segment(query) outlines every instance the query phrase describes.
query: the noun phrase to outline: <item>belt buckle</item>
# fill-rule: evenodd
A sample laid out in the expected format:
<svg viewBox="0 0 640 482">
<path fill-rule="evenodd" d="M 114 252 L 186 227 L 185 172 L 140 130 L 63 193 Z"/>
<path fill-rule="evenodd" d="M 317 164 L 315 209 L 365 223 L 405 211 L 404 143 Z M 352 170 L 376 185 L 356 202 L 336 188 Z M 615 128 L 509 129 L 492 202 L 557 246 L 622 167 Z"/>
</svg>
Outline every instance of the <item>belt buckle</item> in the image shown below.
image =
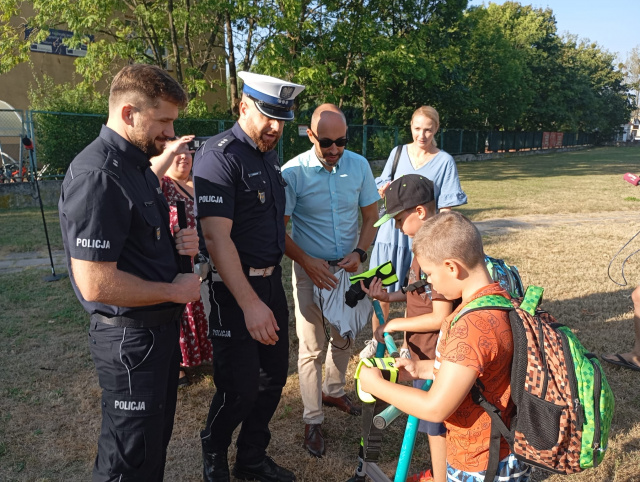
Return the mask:
<svg viewBox="0 0 640 482">
<path fill-rule="evenodd" d="M 272 267 L 262 268 L 256 268 L 250 267 L 249 270 L 249 276 L 257 277 L 259 276 L 264 278 L 270 276 L 275 268 L 274 266 L 270 266 Z"/>
</svg>

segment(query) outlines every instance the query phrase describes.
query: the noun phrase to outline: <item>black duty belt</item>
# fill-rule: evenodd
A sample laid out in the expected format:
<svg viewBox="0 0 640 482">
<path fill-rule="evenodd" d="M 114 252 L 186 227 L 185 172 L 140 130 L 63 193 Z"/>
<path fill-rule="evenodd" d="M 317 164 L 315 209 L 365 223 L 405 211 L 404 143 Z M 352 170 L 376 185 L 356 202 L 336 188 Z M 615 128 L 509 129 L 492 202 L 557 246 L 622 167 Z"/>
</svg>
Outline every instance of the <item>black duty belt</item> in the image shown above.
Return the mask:
<svg viewBox="0 0 640 482">
<path fill-rule="evenodd" d="M 338 266 L 339 263 L 343 261 L 344 258 L 340 258 L 342 259 L 332 260 L 326 260 L 330 267 L 331 266 Z"/>
<path fill-rule="evenodd" d="M 125 316 L 114 316 L 110 317 L 97 313 L 91 315 L 91 320 L 118 327 L 137 328 L 148 328 L 157 327 L 167 323 L 171 322 L 180 318 L 184 310 L 184 305 L 177 306 L 179 307 L 155 311 L 142 311 L 131 313 Z"/>
</svg>

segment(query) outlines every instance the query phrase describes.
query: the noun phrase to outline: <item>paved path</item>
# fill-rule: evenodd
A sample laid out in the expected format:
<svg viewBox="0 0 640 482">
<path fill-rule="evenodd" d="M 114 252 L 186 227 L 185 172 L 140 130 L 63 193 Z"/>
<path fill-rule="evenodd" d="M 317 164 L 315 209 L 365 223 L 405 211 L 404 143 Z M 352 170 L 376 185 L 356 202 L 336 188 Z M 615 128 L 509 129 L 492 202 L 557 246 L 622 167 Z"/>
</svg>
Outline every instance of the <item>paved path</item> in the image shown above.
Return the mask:
<svg viewBox="0 0 640 482">
<path fill-rule="evenodd" d="M 614 211 L 612 212 L 588 213 L 558 214 L 540 215 L 526 215 L 515 217 L 510 217 L 478 221 L 475 224 L 482 234 L 493 235 L 507 234 L 513 231 L 558 225 L 610 224 L 611 223 L 629 223 L 633 220 L 638 221 L 638 213 L 627 211 Z"/>
<path fill-rule="evenodd" d="M 492 235 L 501 235 L 516 231 L 556 225 L 577 225 L 588 224 L 629 223 L 632 218 L 637 220 L 638 214 L 630 211 L 616 211 L 614 212 L 587 213 L 541 215 L 527 215 L 486 220 L 475 222 L 476 225 L 483 234 Z M 51 266 L 47 251 L 42 252 L 11 253 L 0 257 L 0 274 L 20 271 L 28 267 L 40 267 Z M 67 269 L 63 250 L 57 250 L 52 252 L 53 259 L 56 272 L 65 273 Z"/>
<path fill-rule="evenodd" d="M 23 271 L 22 270 L 29 267 L 50 267 L 51 263 L 46 248 L 44 252 L 34 252 L 12 253 L 4 255 L 0 258 L 0 274 Z M 53 250 L 52 256 L 56 273 L 66 273 L 67 269 L 66 264 L 65 255 L 63 250 Z"/>
</svg>

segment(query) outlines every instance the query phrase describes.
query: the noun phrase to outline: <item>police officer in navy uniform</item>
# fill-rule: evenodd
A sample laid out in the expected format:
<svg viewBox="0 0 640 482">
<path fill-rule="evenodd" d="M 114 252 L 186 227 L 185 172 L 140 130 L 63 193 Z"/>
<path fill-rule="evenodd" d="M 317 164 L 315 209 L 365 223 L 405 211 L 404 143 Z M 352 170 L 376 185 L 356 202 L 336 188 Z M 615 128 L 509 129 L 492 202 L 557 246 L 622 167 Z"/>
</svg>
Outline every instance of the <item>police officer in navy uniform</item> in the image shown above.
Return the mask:
<svg viewBox="0 0 640 482">
<path fill-rule="evenodd" d="M 197 214 L 212 266 L 202 287 L 202 297 L 208 317 L 213 349 L 214 380 L 216 388 L 205 427 L 201 433 L 203 452 L 205 481 L 225 482 L 230 480 L 227 455 L 233 431 L 242 423 L 237 442 L 237 453 L 233 474 L 237 479 L 281 482 L 296 481 L 293 473 L 277 465 L 265 452 L 270 440 L 269 422 L 278 404 L 287 377 L 289 348 L 288 329 L 288 307 L 282 282 L 280 262 L 285 249 L 285 227 L 284 223 L 285 193 L 277 154 L 274 150 L 282 133 L 285 121 L 292 120 L 294 99 L 305 87 L 261 74 L 239 72 L 244 83 L 239 120 L 231 129 L 209 139 L 195 155 L 194 174 Z"/>
<path fill-rule="evenodd" d="M 159 481 L 163 479 L 167 445 L 171 436 L 176 405 L 179 364 L 179 322 L 184 304 L 199 299 L 200 281 L 196 274 L 179 274 L 178 255 L 197 255 L 198 238 L 195 229 L 181 229 L 173 238 L 169 224 L 169 208 L 160 189 L 157 177 L 150 168 L 149 157 L 161 153 L 167 140 L 174 137 L 173 122 L 186 102 L 186 96 L 180 85 L 160 68 L 148 65 L 131 65 L 121 69 L 112 82 L 109 101 L 109 117 L 99 136 L 73 160 L 64 179 L 59 204 L 60 224 L 73 287 L 82 305 L 90 314 L 89 344 L 102 391 L 102 424 L 93 474 L 93 481 Z"/>
</svg>

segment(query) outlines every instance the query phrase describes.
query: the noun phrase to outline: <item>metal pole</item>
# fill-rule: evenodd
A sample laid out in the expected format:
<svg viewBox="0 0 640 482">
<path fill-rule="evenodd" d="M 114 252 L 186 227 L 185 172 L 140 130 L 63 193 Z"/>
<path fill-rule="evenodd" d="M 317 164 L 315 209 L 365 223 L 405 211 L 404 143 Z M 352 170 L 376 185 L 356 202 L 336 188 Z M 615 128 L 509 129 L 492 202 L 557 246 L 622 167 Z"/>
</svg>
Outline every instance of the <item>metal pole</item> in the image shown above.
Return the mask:
<svg viewBox="0 0 640 482">
<path fill-rule="evenodd" d="M 394 482 L 405 482 L 407 478 L 416 438 L 418 428 L 420 420 L 414 416 L 409 416 L 408 418 L 397 466 Z M 422 390 L 428 391 L 433 383 L 433 380 L 426 380 L 422 388 Z"/>
<path fill-rule="evenodd" d="M 366 155 L 367 149 L 367 125 L 363 125 L 363 141 L 362 152 L 362 156 L 366 158 L 367 154 Z"/>
<path fill-rule="evenodd" d="M 52 255 L 44 211 L 37 177 L 36 173 L 37 173 L 36 169 L 35 158 L 33 154 L 33 145 L 31 141 L 28 137 L 23 137 L 22 141 L 25 147 L 29 151 L 31 162 L 31 166 L 38 199 L 41 212 L 47 245 L 51 268 L 51 275 L 43 277 L 43 280 L 48 282 L 57 281 L 66 277 L 66 274 L 56 275 Z"/>
</svg>

